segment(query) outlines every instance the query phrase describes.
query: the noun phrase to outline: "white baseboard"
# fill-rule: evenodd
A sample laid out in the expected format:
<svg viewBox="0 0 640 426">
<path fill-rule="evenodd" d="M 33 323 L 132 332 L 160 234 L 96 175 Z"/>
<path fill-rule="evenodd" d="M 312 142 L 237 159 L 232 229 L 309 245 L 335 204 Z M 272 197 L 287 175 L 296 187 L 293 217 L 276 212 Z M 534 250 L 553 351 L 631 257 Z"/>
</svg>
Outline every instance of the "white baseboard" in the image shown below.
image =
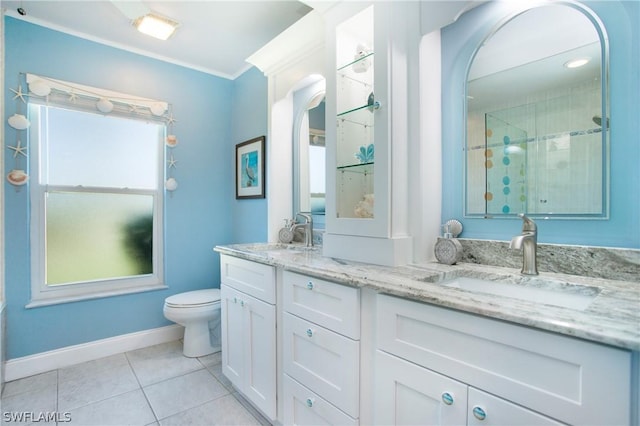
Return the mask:
<svg viewBox="0 0 640 426">
<path fill-rule="evenodd" d="M 45 372 L 100 358 L 175 340 L 182 338 L 184 333 L 184 327 L 175 324 L 172 325 L 113 337 L 67 347 L 9 360 L 5 364 L 5 381 L 7 382 Z"/>
</svg>

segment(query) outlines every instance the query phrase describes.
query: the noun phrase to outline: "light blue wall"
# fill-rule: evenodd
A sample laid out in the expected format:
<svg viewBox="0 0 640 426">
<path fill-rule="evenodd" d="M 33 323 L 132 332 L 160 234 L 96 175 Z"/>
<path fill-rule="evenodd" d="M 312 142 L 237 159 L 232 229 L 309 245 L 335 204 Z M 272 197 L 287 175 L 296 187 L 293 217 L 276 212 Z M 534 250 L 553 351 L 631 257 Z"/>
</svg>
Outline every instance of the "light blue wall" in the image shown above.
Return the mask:
<svg viewBox="0 0 640 426">
<path fill-rule="evenodd" d="M 235 161 L 235 145 L 244 141 L 258 137 L 267 135 L 267 78 L 256 68 L 252 68 L 234 80 L 234 95 L 232 105 L 232 115 L 233 119 L 232 132 L 232 144 L 230 154 L 231 162 Z M 267 199 L 247 199 L 235 200 L 235 189 L 231 196 L 233 211 L 232 243 L 267 242 Z M 268 193 L 270 186 L 278 183 L 266 180 L 265 193 Z M 267 138 L 265 144 L 268 153 L 268 145 L 275 142 Z M 266 157 L 266 163 L 270 165 L 270 160 Z"/>
<path fill-rule="evenodd" d="M 539 241 L 553 243 L 640 248 L 640 103 L 638 99 L 640 91 L 640 1 L 586 1 L 582 2 L 593 10 L 603 22 L 608 33 L 610 52 L 611 152 L 611 197 L 610 220 L 538 220 Z M 484 239 L 507 240 L 520 231 L 520 221 L 509 219 L 479 219 L 463 218 L 463 189 L 464 99 L 464 84 L 467 67 L 475 50 L 490 31 L 504 17 L 498 12 L 501 2 L 492 2 L 481 6 L 461 16 L 458 21 L 442 30 L 442 48 L 443 180 L 442 221 L 452 218 L 461 219 L 464 225 L 463 237 Z"/>
<path fill-rule="evenodd" d="M 7 357 L 11 359 L 62 347 L 170 324 L 162 315 L 163 300 L 171 294 L 194 289 L 219 286 L 219 256 L 211 249 L 217 244 L 226 244 L 234 240 L 232 214 L 235 210 L 233 179 L 233 145 L 240 139 L 266 133 L 266 108 L 259 108 L 250 114 L 247 122 L 233 119 L 232 101 L 235 90 L 243 98 L 255 88 L 241 80 L 235 82 L 109 47 L 7 17 L 5 22 L 6 41 L 5 108 L 7 117 L 15 113 L 16 103 L 10 90 L 18 87 L 20 72 L 27 72 L 170 102 L 177 120 L 174 130 L 180 142 L 173 152 L 178 165 L 174 175 L 180 187 L 165 199 L 165 238 L 166 290 L 30 309 L 25 309 L 30 293 L 29 236 L 29 193 L 26 187 L 18 191 L 3 179 L 5 194 L 6 299 L 7 305 Z M 265 234 L 261 210 L 257 220 L 249 213 L 244 215 L 251 226 L 247 231 Z M 249 72 L 246 81 L 255 81 L 257 104 L 266 104 L 266 88 L 261 88 L 260 81 Z M 15 140 L 15 131 L 7 125 L 5 116 L 6 144 Z M 5 169 L 13 169 L 13 156 L 5 155 Z M 256 128 L 246 124 L 257 121 Z M 241 129 L 246 129 L 248 134 L 242 134 Z M 116 173 L 119 164 L 113 164 Z"/>
</svg>

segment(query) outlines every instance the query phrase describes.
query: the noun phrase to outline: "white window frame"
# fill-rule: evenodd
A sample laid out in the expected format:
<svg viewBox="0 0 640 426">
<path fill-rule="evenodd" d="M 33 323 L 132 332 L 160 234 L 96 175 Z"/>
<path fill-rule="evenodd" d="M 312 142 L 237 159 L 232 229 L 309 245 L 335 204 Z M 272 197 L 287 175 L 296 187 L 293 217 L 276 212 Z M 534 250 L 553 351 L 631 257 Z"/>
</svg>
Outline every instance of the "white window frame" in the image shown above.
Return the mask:
<svg viewBox="0 0 640 426">
<path fill-rule="evenodd" d="M 163 260 L 164 248 L 163 233 L 164 225 L 163 216 L 164 194 L 164 141 L 166 129 L 163 122 L 158 137 L 158 182 L 155 190 L 134 190 L 126 188 L 103 188 L 48 185 L 41 183 L 40 175 L 43 171 L 41 161 L 44 134 L 41 134 L 40 123 L 40 110 L 49 106 L 36 103 L 29 103 L 29 112 L 31 124 L 29 131 L 30 147 L 29 153 L 30 161 L 30 177 L 29 184 L 31 208 L 30 229 L 31 264 L 31 300 L 26 306 L 27 308 L 141 292 L 168 288 L 164 283 L 164 264 Z M 46 222 L 45 200 L 46 192 L 59 191 L 76 192 L 152 195 L 153 199 L 153 272 L 149 274 L 72 283 L 52 286 L 47 286 L 45 281 L 46 271 Z"/>
</svg>

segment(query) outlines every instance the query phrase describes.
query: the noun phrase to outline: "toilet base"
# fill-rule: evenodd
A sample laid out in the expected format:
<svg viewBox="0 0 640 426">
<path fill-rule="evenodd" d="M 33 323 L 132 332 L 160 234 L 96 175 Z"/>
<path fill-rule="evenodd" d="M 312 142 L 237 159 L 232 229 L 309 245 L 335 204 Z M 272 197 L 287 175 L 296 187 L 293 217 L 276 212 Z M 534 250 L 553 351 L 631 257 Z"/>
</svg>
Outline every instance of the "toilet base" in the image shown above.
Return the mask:
<svg viewBox="0 0 640 426">
<path fill-rule="evenodd" d="M 221 347 L 219 345 L 215 346 L 211 345 L 211 335 L 208 322 L 192 323 L 185 327 L 183 343 L 183 356 L 191 358 L 205 356 L 220 351 Z"/>
</svg>

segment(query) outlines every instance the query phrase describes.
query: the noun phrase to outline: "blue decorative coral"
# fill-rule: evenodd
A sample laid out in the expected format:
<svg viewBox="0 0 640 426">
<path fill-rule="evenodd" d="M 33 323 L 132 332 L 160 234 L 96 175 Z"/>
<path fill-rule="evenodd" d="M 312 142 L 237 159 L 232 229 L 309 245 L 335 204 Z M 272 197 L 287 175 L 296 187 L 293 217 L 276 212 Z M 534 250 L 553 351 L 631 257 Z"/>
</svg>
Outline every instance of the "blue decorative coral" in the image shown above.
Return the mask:
<svg viewBox="0 0 640 426">
<path fill-rule="evenodd" d="M 361 163 L 370 163 L 374 161 L 374 144 L 370 144 L 367 147 L 363 146 L 359 147 L 359 152 L 356 153 L 355 156 L 360 162 Z"/>
</svg>

